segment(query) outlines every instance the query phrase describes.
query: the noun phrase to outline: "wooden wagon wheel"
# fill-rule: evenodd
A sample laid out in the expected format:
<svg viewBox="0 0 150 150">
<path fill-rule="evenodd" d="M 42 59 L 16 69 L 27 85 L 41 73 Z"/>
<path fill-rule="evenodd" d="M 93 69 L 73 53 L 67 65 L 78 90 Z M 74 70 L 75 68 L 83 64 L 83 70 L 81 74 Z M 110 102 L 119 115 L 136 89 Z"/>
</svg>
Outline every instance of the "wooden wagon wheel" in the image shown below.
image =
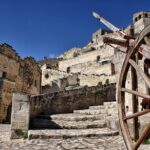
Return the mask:
<svg viewBox="0 0 150 150">
<path fill-rule="evenodd" d="M 148 74 L 148 68 L 150 65 L 150 60 L 146 61 L 146 65 L 145 65 L 143 60 L 142 68 L 141 65 L 142 61 L 140 60 L 139 59 L 139 51 L 143 44 L 150 46 L 150 25 L 148 25 L 140 34 L 135 41 L 133 46 L 129 50 L 125 58 L 120 75 L 118 85 L 117 94 L 118 104 L 119 120 L 122 133 L 125 143 L 128 149 L 129 150 L 135 150 L 139 148 L 141 144 L 150 134 L 150 122 L 147 124 L 145 128 L 141 131 L 139 130 L 140 126 L 139 117 L 146 115 L 148 115 L 149 112 L 150 114 L 150 108 L 145 109 L 141 111 L 139 110 L 140 102 L 139 103 L 140 98 L 145 98 L 149 100 L 149 104 L 150 106 L 150 95 L 146 90 L 144 91 L 139 91 L 138 86 L 142 83 L 138 83 L 140 77 L 143 81 L 149 90 L 150 86 L 150 77 Z M 128 101 L 132 101 L 132 112 L 131 114 L 127 114 L 126 109 L 126 102 Z M 129 89 L 127 86 L 127 77 L 129 73 L 131 75 L 131 86 Z M 132 118 L 132 130 L 130 130 L 129 120 L 131 120 Z M 131 94 L 131 99 L 127 99 L 126 94 Z M 149 51 L 150 53 L 150 48 Z"/>
</svg>

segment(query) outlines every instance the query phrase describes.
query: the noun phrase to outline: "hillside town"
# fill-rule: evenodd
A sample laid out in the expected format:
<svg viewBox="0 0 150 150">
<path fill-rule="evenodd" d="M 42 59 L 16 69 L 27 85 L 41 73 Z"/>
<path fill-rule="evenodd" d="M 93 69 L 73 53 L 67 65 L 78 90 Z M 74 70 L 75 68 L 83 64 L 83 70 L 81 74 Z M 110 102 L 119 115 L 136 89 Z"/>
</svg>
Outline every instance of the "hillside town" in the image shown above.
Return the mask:
<svg viewBox="0 0 150 150">
<path fill-rule="evenodd" d="M 138 38 L 143 30 L 150 24 L 150 12 L 145 12 L 138 12 L 133 15 L 133 22 L 125 28 L 119 31 L 114 32 L 112 30 L 100 29 L 91 35 L 91 40 L 83 48 L 75 47 L 68 50 L 59 56 L 55 58 L 44 57 L 42 60 L 37 61 L 32 57 L 21 58 L 17 52 L 11 45 L 4 43 L 0 45 L 0 121 L 2 128 L 0 126 L 0 133 L 4 136 L 0 136 L 0 149 L 40 149 L 53 149 L 71 150 L 75 149 L 104 150 L 108 149 L 115 150 L 125 150 L 130 147 L 126 142 L 125 136 L 122 136 L 119 121 L 118 113 L 117 90 L 123 63 L 125 62 L 128 51 L 126 40 L 117 34 L 122 32 L 128 37 L 135 37 L 131 40 Z M 129 93 L 125 94 L 124 108 L 123 113 L 131 115 L 134 109 L 134 106 L 131 100 L 133 96 Z M 149 124 L 150 118 L 149 114 L 150 106 L 146 104 L 146 116 L 139 119 L 138 122 L 141 128 L 140 133 L 143 128 Z M 139 85 L 139 91 L 145 91 L 148 89 L 145 84 L 142 77 L 138 74 L 137 76 Z M 126 88 L 131 88 L 133 83 L 131 70 L 126 76 Z M 141 144 L 140 150 L 150 149 L 148 144 Z M 128 123 L 129 130 L 132 130 L 135 121 Z M 139 66 L 143 66 L 143 61 L 147 62 L 143 58 L 139 60 Z M 138 104 L 138 110 L 144 109 L 144 104 L 142 105 Z M 108 26 L 111 25 L 102 18 Z M 150 98 L 148 92 L 146 98 Z M 142 53 L 144 58 L 146 54 Z M 139 99 L 141 104 L 142 100 L 143 99 Z M 23 138 L 27 140 L 19 140 Z M 150 139 L 146 141 L 150 143 Z M 131 149 L 135 150 L 136 148 Z"/>
</svg>

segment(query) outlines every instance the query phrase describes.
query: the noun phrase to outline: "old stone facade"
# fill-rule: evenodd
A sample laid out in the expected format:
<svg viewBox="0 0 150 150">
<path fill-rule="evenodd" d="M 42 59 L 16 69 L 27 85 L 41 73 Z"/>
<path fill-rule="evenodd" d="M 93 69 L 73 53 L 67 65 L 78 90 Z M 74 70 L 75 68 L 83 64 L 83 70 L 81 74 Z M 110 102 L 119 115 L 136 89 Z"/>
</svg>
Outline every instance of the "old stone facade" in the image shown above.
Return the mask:
<svg viewBox="0 0 150 150">
<path fill-rule="evenodd" d="M 110 37 L 108 38 L 118 39 L 122 40 L 123 39 L 116 34 L 116 33 L 109 31 L 101 29 L 93 33 L 91 41 L 84 47 L 82 48 L 73 48 L 61 55 L 57 58 L 58 62 L 58 64 L 57 68 L 49 69 L 51 68 L 47 69 L 44 65 L 44 64 L 41 65 L 42 73 L 42 85 L 47 86 L 45 85 L 50 85 L 50 86 L 52 90 L 52 84 L 55 80 L 55 88 L 57 84 L 58 90 L 66 89 L 64 87 L 64 83 L 59 81 L 65 79 L 66 81 L 68 77 L 78 74 L 78 78 L 77 76 L 79 86 L 95 86 L 101 84 L 113 83 L 117 83 L 122 65 L 123 62 L 126 55 L 125 50 L 126 52 L 126 48 L 113 44 L 109 45 L 104 43 L 104 37 Z M 147 26 L 150 22 L 150 12 L 139 12 L 133 15 L 133 24 L 130 25 L 124 29 L 124 32 L 128 35 L 137 37 L 143 28 Z M 140 82 L 139 89 L 145 91 L 145 85 L 140 79 L 139 84 Z M 128 78 L 127 84 L 126 86 L 130 88 L 131 84 L 131 78 L 129 73 Z M 132 108 L 131 102 L 129 102 L 125 105 L 131 106 L 128 108 Z M 131 96 L 132 95 L 128 94 L 127 95 L 127 96 L 130 100 Z M 76 84 L 76 80 L 75 83 L 73 84 Z"/>
<path fill-rule="evenodd" d="M 40 93 L 41 79 L 41 72 L 39 67 L 35 60 L 31 57 L 27 57 L 23 59 L 22 60 L 19 56 L 11 46 L 7 44 L 4 44 L 0 45 L 0 92 L 0 122 L 4 122 L 4 121 L 8 122 L 10 121 L 10 117 L 12 104 L 12 94 L 17 92 L 22 93 L 30 94 L 31 95 L 35 95 Z"/>
</svg>

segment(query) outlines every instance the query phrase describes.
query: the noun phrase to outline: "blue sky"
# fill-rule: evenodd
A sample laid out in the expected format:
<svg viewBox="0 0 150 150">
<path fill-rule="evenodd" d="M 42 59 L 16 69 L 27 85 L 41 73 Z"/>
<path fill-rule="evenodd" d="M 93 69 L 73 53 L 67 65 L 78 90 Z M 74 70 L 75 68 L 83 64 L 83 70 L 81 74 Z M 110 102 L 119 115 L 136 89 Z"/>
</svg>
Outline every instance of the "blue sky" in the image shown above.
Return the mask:
<svg viewBox="0 0 150 150">
<path fill-rule="evenodd" d="M 0 0 L 0 43 L 7 43 L 13 46 L 14 49 L 18 52 L 21 57 L 32 56 L 38 60 L 42 59 L 45 56 L 52 57 L 56 56 L 73 47 L 82 47 L 88 43 L 91 39 L 92 33 L 101 28 L 106 28 L 92 16 L 92 12 L 95 11 L 99 13 L 104 17 L 115 25 L 119 27 L 125 27 L 132 22 L 132 14 L 139 11 L 150 11 L 150 1 L 136 0 Z"/>
</svg>

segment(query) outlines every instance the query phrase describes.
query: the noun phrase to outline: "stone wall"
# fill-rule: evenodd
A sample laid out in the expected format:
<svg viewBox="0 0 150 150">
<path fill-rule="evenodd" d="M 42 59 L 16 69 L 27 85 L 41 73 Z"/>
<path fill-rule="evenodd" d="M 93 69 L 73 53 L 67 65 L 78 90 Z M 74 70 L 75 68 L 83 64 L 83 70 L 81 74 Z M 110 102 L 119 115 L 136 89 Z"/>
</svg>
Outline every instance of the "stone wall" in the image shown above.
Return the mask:
<svg viewBox="0 0 150 150">
<path fill-rule="evenodd" d="M 103 85 L 107 83 L 107 82 L 110 83 L 116 83 L 116 76 L 114 75 L 109 76 L 111 75 L 100 74 L 102 75 L 79 75 L 80 82 L 80 86 L 87 86 L 85 85 L 90 86 L 96 86 L 100 84 L 104 84 Z"/>
<path fill-rule="evenodd" d="M 102 48 L 98 50 L 95 50 L 90 52 L 84 53 L 78 56 L 79 57 L 70 58 L 72 59 L 63 60 L 59 62 L 59 70 L 66 71 L 68 66 L 69 67 L 70 67 L 77 64 L 84 63 L 91 61 L 95 61 L 97 60 L 97 56 L 100 56 L 102 58 L 106 57 L 111 56 L 114 54 L 114 49 L 112 47 L 108 46 L 106 46 L 107 48 Z M 107 51 L 105 50 L 107 49 Z"/>
<path fill-rule="evenodd" d="M 0 122 L 10 122 L 11 109 L 12 105 L 12 94 L 16 92 L 20 92 L 29 94 L 34 95 L 39 94 L 41 89 L 41 71 L 38 65 L 34 59 L 35 58 L 29 57 L 27 57 L 23 59 L 20 58 L 16 52 L 10 45 L 6 44 L 1 44 L 3 45 L 0 45 L 0 90 Z"/>
<path fill-rule="evenodd" d="M 40 115 L 46 115 L 64 113 L 70 113 L 74 111 L 72 110 L 83 109 L 87 109 L 89 106 L 94 105 L 101 105 L 105 102 L 108 102 L 115 101 L 116 85 L 117 84 L 107 84 L 109 85 L 97 86 L 89 87 L 85 87 L 78 89 L 66 91 L 52 93 L 34 96 L 29 97 L 28 95 L 22 94 L 17 93 L 13 95 L 13 101 L 12 103 L 13 107 L 11 119 L 11 138 L 18 138 L 23 137 L 24 139 L 27 135 L 27 132 L 29 128 L 29 121 L 31 126 L 32 124 L 32 119 Z"/>
<path fill-rule="evenodd" d="M 89 107 L 91 105 L 100 105 L 107 101 L 115 101 L 116 89 L 116 84 L 110 84 L 106 85 L 97 86 L 89 87 L 85 87 L 67 91 L 64 91 L 47 94 L 40 95 L 36 96 L 32 96 L 30 102 L 31 103 L 30 106 L 31 110 L 30 111 L 31 117 L 34 117 L 42 113 L 47 114 L 66 113 L 70 113 L 74 111 L 72 110 L 79 109 L 85 109 Z"/>
<path fill-rule="evenodd" d="M 68 77 L 59 78 L 56 80 L 51 81 L 51 83 L 49 84 L 44 85 L 46 86 L 42 86 L 42 90 L 41 93 L 52 93 L 62 91 L 64 91 L 66 87 L 70 87 L 74 86 L 78 84 L 78 74 L 72 74 L 70 75 L 66 76 Z"/>
<path fill-rule="evenodd" d="M 57 69 L 52 69 L 48 68 L 47 70 L 47 65 L 45 64 L 41 67 L 42 73 L 42 86 L 44 86 L 48 84 L 48 85 L 52 85 L 52 81 L 57 80 L 61 78 L 64 78 L 70 75 L 72 75 L 66 72 L 62 71 L 61 71 Z"/>
</svg>

